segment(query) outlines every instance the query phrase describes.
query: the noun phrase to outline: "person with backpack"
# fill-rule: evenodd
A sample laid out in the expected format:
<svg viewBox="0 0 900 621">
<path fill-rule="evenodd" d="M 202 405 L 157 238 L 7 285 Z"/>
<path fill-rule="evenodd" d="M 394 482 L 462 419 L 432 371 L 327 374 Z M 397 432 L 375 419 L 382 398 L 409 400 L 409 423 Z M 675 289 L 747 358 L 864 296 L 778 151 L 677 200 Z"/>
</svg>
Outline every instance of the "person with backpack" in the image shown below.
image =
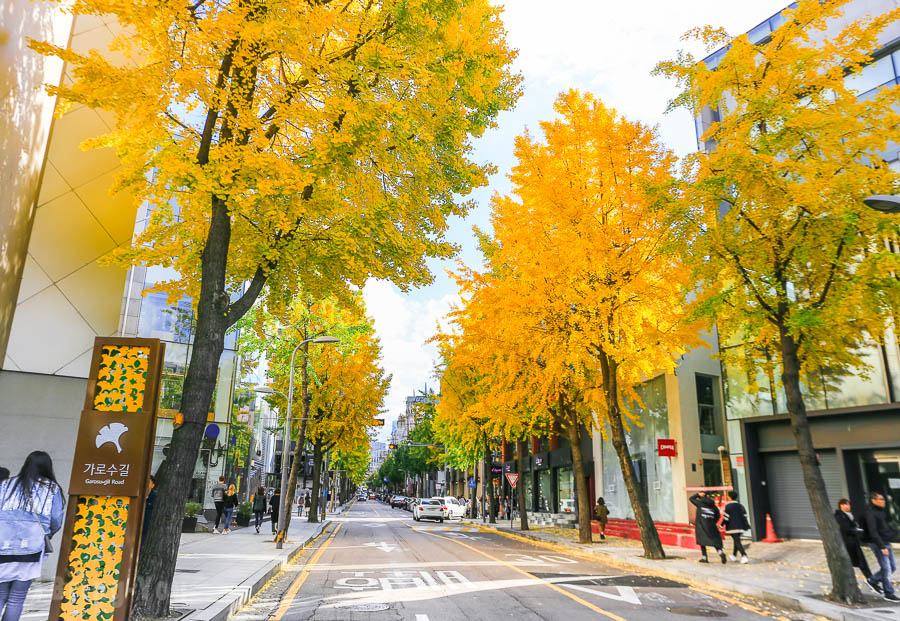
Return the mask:
<svg viewBox="0 0 900 621">
<path fill-rule="evenodd" d="M 841 498 L 838 502 L 838 507 L 834 513 L 835 519 L 838 524 L 841 535 L 851 561 L 852 565 L 859 568 L 865 577 L 867 586 L 877 593 L 878 592 L 870 581 L 872 575 L 860 543 L 860 536 L 864 531 L 852 513 L 849 500 Z"/>
<path fill-rule="evenodd" d="M 217 484 L 213 486 L 210 493 L 213 500 L 216 512 L 216 518 L 213 531 L 213 534 L 219 534 L 219 525 L 224 513 L 225 505 L 225 494 L 227 489 L 225 483 L 225 476 L 220 476 Z"/>
<path fill-rule="evenodd" d="M 891 578 L 892 572 L 896 571 L 896 562 L 890 542 L 896 537 L 896 532 L 890 522 L 885 508 L 886 502 L 884 495 L 879 492 L 871 492 L 870 497 L 870 504 L 867 511 L 864 515 L 864 522 L 865 540 L 869 545 L 879 564 L 879 570 L 867 581 L 869 586 L 881 594 L 885 600 L 893 602 L 900 602 L 900 598 L 896 594 Z"/>
<path fill-rule="evenodd" d="M 50 539 L 63 525 L 65 501 L 60 487 L 56 480 L 50 456 L 44 451 L 33 451 L 26 459 L 18 475 L 0 482 L 0 611 L 3 621 L 19 621 L 31 582 L 40 577 L 42 562 L 52 550 Z"/>
<path fill-rule="evenodd" d="M 605 532 L 608 521 L 609 511 L 608 506 L 606 505 L 603 497 L 598 497 L 593 511 L 594 515 L 594 519 L 598 522 L 601 540 L 605 540 Z"/>
<path fill-rule="evenodd" d="M 254 511 L 256 533 L 259 533 L 266 507 L 267 502 L 265 489 L 261 486 L 260 486 L 253 497 L 252 502 L 253 513 Z"/>
<path fill-rule="evenodd" d="M 732 537 L 733 543 L 733 553 L 731 556 L 731 561 L 737 561 L 739 554 L 741 564 L 747 564 L 749 560 L 741 539 L 744 532 L 750 529 L 750 525 L 746 509 L 741 503 L 737 501 L 738 496 L 736 492 L 732 490 L 727 493 L 730 501 L 726 506 L 724 510 L 724 521 L 726 533 Z"/>
<path fill-rule="evenodd" d="M 224 507 L 224 527 L 222 533 L 227 534 L 231 532 L 231 527 L 230 529 L 233 514 L 239 503 L 235 485 L 230 484 L 225 494 L 223 503 Z"/>
<path fill-rule="evenodd" d="M 715 503 L 706 493 L 701 491 L 692 495 L 688 500 L 696 506 L 695 532 L 696 542 L 701 550 L 701 563 L 708 563 L 707 546 L 711 546 L 715 548 L 723 564 L 727 563 L 727 558 L 723 548 L 722 539 L 717 526 L 720 516 L 720 512 Z"/>
</svg>

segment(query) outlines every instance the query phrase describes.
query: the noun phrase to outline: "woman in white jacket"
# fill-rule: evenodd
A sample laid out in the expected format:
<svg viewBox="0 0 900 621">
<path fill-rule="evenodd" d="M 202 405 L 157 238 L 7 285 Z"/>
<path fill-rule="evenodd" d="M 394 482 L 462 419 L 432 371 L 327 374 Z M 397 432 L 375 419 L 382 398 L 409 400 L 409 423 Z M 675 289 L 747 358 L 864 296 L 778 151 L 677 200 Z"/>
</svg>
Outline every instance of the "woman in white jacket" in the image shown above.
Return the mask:
<svg viewBox="0 0 900 621">
<path fill-rule="evenodd" d="M 54 535 L 61 527 L 64 513 L 64 499 L 59 485 L 56 481 L 50 456 L 44 451 L 33 451 L 26 459 L 18 475 L 0 483 L 0 611 L 3 621 L 19 621 L 26 596 L 33 580 L 40 577 L 42 563 L 48 552 L 45 547 L 45 538 Z"/>
</svg>

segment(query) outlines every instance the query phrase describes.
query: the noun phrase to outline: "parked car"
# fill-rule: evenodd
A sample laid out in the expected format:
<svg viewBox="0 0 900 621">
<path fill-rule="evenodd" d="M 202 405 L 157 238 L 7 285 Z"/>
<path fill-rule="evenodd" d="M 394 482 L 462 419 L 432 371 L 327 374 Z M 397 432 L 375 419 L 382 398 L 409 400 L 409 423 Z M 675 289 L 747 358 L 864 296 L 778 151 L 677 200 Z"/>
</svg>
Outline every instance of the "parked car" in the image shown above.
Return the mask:
<svg viewBox="0 0 900 621">
<path fill-rule="evenodd" d="M 443 503 L 441 499 L 435 498 L 428 498 L 424 499 L 419 499 L 413 510 L 413 516 L 415 521 L 419 521 L 423 519 L 431 519 L 443 522 L 447 512 L 447 508 Z"/>
<path fill-rule="evenodd" d="M 391 498 L 390 503 L 391 508 L 403 508 L 406 498 L 402 496 L 396 495 Z"/>
<path fill-rule="evenodd" d="M 412 512 L 420 499 L 413 497 L 407 497 L 407 501 L 404 506 L 405 510 Z"/>
<path fill-rule="evenodd" d="M 465 517 L 466 507 L 462 504 L 454 497 L 450 496 L 446 497 L 434 497 L 434 499 L 441 501 L 446 509 L 446 519 L 460 519 Z"/>
</svg>

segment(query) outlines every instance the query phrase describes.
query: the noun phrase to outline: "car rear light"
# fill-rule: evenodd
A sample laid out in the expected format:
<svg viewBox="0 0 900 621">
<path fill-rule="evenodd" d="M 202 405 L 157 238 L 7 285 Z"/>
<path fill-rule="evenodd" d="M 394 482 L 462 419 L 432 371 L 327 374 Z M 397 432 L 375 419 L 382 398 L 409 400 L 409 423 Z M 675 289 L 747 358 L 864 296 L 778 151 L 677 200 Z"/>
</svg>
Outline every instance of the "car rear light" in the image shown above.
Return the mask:
<svg viewBox="0 0 900 621">
<path fill-rule="evenodd" d="M 441 510 L 446 511 L 447 509 L 447 507 L 445 506 L 441 508 L 443 509 Z"/>
</svg>

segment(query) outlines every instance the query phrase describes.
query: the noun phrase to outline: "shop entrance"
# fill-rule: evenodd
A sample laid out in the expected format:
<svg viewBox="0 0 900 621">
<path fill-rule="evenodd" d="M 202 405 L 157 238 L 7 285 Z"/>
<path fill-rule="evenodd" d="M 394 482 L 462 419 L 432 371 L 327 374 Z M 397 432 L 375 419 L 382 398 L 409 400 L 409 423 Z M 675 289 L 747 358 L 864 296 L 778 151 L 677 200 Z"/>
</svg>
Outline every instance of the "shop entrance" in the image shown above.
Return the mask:
<svg viewBox="0 0 900 621">
<path fill-rule="evenodd" d="M 859 456 L 862 475 L 867 497 L 871 492 L 880 492 L 886 498 L 886 510 L 890 519 L 895 526 L 895 530 L 898 534 L 892 541 L 900 543 L 900 449 L 878 450 L 860 451 Z"/>
</svg>

